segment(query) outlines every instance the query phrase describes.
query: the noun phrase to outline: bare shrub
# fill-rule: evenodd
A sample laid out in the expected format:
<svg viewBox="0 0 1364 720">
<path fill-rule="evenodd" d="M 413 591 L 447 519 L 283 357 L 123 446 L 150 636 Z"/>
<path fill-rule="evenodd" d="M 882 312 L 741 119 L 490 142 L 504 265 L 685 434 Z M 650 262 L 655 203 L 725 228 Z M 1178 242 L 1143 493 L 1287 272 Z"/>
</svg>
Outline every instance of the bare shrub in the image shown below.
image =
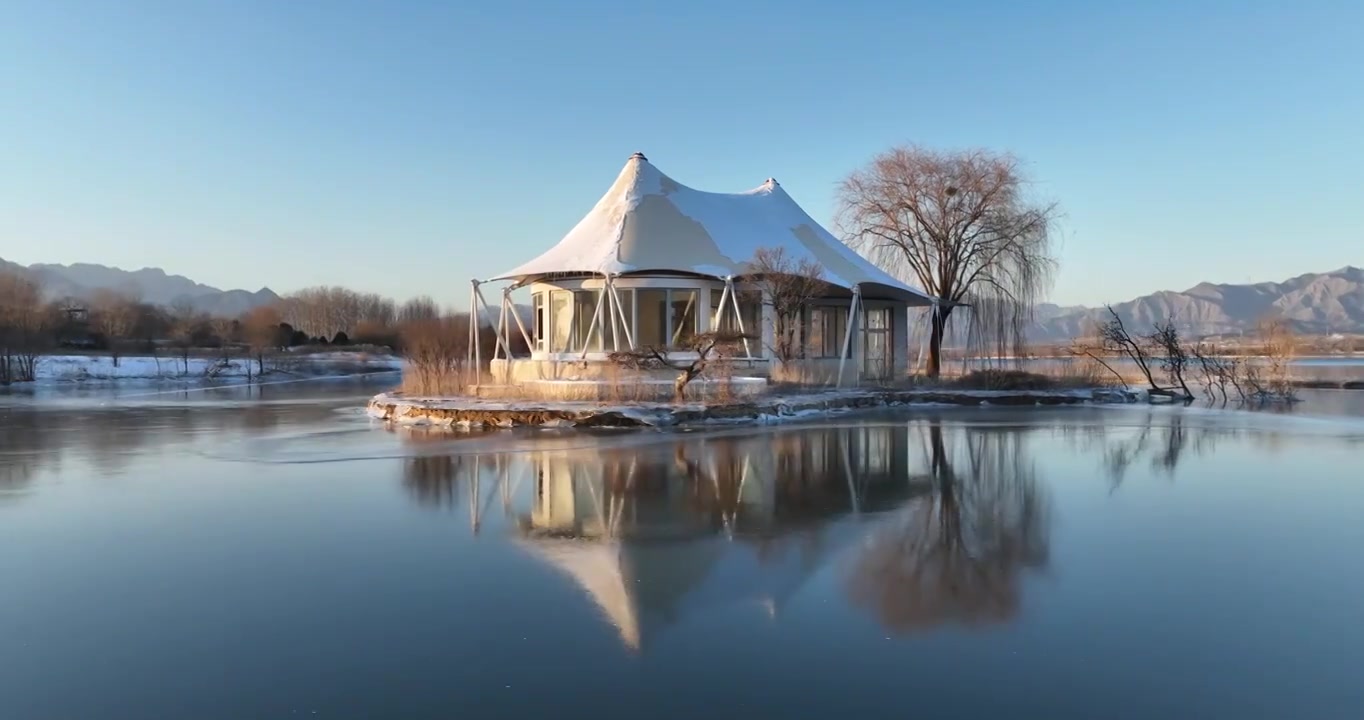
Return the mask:
<svg viewBox="0 0 1364 720">
<path fill-rule="evenodd" d="M 1291 364 L 1297 352 L 1298 341 L 1289 325 L 1282 318 L 1270 317 L 1260 321 L 1256 328 L 1256 337 L 1260 350 L 1259 362 L 1244 362 L 1244 380 L 1252 398 L 1261 402 L 1292 402 L 1296 400 L 1296 391 L 1292 383 Z"/>
<path fill-rule="evenodd" d="M 1040 374 L 1020 370 L 1000 369 L 984 369 L 972 371 L 954 380 L 950 383 L 956 387 L 972 389 L 1024 391 L 1033 391 L 1052 390 L 1058 388 L 1058 382 L 1053 378 Z"/>
<path fill-rule="evenodd" d="M 673 385 L 673 398 L 675 402 L 685 402 L 687 385 L 703 374 L 717 357 L 736 354 L 740 351 L 742 343 L 748 336 L 738 332 L 716 331 L 696 335 L 689 340 L 687 346 L 672 349 L 688 356 L 683 358 L 669 358 L 669 350 L 651 346 L 630 350 L 611 353 L 608 357 L 611 362 L 631 370 L 671 369 L 679 373 Z"/>
<path fill-rule="evenodd" d="M 454 395 L 466 393 L 473 383 L 474 369 L 468 366 L 468 316 L 447 316 L 435 318 L 411 321 L 404 324 L 401 336 L 407 366 L 404 372 L 402 387 L 403 392 L 415 395 Z"/>
</svg>

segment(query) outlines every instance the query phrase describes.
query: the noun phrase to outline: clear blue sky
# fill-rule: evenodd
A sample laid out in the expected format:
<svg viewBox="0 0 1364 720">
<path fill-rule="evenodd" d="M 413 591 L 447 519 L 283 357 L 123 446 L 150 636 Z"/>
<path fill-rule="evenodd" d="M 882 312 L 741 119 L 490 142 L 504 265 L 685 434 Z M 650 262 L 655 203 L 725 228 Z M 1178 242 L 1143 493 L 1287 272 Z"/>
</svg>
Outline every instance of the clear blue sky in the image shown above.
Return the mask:
<svg viewBox="0 0 1364 720">
<path fill-rule="evenodd" d="M 422 293 L 462 304 L 470 276 L 488 276 L 548 248 L 586 212 L 636 149 L 682 183 L 709 190 L 744 190 L 773 175 L 819 220 L 831 219 L 835 182 L 876 152 L 899 142 L 1009 150 L 1025 158 L 1040 193 L 1060 201 L 1066 212 L 1057 303 L 1098 303 L 1198 282 L 1267 280 L 1364 261 L 1364 4 L 1342 0 L 1147 2 L 595 2 L 464 2 L 0 0 L 0 257 L 24 263 L 89 261 L 126 267 L 158 266 L 221 287 L 290 289 L 330 282 L 402 297 Z"/>
</svg>

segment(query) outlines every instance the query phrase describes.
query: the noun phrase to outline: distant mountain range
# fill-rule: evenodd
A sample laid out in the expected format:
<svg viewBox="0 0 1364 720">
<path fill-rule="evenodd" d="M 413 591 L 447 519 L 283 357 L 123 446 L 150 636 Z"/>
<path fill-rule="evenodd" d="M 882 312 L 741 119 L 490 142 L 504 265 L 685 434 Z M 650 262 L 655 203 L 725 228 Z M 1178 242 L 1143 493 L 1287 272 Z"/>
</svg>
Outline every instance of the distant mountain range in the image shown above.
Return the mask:
<svg viewBox="0 0 1364 720">
<path fill-rule="evenodd" d="M 170 275 L 158 268 L 145 268 L 134 271 L 94 264 L 78 263 L 70 265 L 38 264 L 23 266 L 0 259 L 0 270 L 16 271 L 27 276 L 39 284 L 48 300 L 68 297 L 85 300 L 98 290 L 111 290 L 129 293 L 144 302 L 166 306 L 187 303 L 199 311 L 213 315 L 234 317 L 259 306 L 275 303 L 281 298 L 267 287 L 254 292 L 237 289 L 227 291 L 198 283 L 179 275 Z"/>
<path fill-rule="evenodd" d="M 1237 285 L 1202 283 L 1182 292 L 1161 291 L 1112 306 L 1130 327 L 1146 330 L 1156 322 L 1172 317 L 1183 332 L 1198 336 L 1234 334 L 1253 329 L 1258 321 L 1270 314 L 1284 318 L 1300 333 L 1317 335 L 1364 333 L 1364 268 L 1348 266 L 1331 272 L 1305 274 L 1284 281 Z M 1093 319 L 1103 319 L 1108 315 L 1104 308 L 1064 307 L 1048 304 L 1038 307 L 1037 324 L 1029 338 L 1035 342 L 1061 341 L 1083 334 Z"/>
<path fill-rule="evenodd" d="M 1270 314 L 1284 317 L 1303 334 L 1364 334 L 1364 268 L 1349 266 L 1330 272 L 1305 274 L 1284 281 L 1249 284 L 1200 284 L 1181 292 L 1161 291 L 1112 306 L 1130 326 L 1144 328 L 1171 316 L 1184 332 L 1199 336 L 1238 333 L 1253 329 L 1257 321 Z M 105 289 L 130 292 L 146 302 L 168 306 L 187 301 L 200 311 L 222 316 L 236 316 L 259 306 L 275 303 L 281 298 L 267 287 L 254 292 L 237 289 L 224 291 L 154 267 L 131 271 L 95 264 L 36 264 L 25 267 L 0 259 L 0 270 L 15 270 L 36 280 L 50 299 L 69 297 L 88 299 L 96 290 Z M 1106 317 L 1104 308 L 1044 304 L 1037 309 L 1037 323 L 1029 337 L 1034 342 L 1064 341 L 1082 334 L 1093 320 Z M 529 328 L 529 307 L 516 307 Z"/>
</svg>

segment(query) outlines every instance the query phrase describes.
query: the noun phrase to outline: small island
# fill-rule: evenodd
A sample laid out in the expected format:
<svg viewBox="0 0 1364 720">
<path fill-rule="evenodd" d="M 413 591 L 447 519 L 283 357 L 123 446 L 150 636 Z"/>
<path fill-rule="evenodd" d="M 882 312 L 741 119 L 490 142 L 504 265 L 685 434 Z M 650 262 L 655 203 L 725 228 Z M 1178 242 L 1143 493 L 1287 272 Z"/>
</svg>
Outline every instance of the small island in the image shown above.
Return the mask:
<svg viewBox="0 0 1364 720">
<path fill-rule="evenodd" d="M 772 177 L 745 193 L 717 193 L 691 189 L 660 172 L 642 153 L 633 154 L 603 197 L 558 243 L 527 262 L 485 280 L 471 280 L 468 315 L 424 319 L 405 328 L 403 387 L 372 398 L 368 414 L 388 422 L 470 427 L 561 426 L 592 427 L 660 427 L 704 423 L 755 423 L 905 405 L 1039 405 L 1150 402 L 1290 403 L 1295 395 L 1288 371 L 1293 345 L 1282 320 L 1261 327 L 1261 357 L 1247 358 L 1204 340 L 1188 343 L 1171 318 L 1132 330 L 1113 309 L 1051 360 L 1050 372 L 1023 372 L 1016 361 L 1031 358 L 1023 336 L 1056 268 L 1051 248 L 1056 206 L 1030 200 L 1014 159 L 982 152 L 944 153 L 897 147 L 848 177 L 840 186 L 842 241 L 813 219 Z M 949 341 L 958 349 L 959 372 L 945 373 Z M 497 303 L 489 303 L 484 284 L 503 283 Z M 512 292 L 529 290 L 530 308 L 513 304 Z"/>
<path fill-rule="evenodd" d="M 465 320 L 464 343 L 450 341 L 457 330 L 437 320 L 407 339 L 408 366 L 403 391 L 380 394 L 369 403 L 370 415 L 387 421 L 464 426 L 670 426 L 701 422 L 754 422 L 908 404 L 1068 404 L 1131 399 L 1106 389 L 1051 381 L 1023 373 L 977 372 L 947 384 L 939 381 L 947 317 L 955 307 L 970 308 L 964 295 L 948 299 L 917 290 L 867 259 L 816 222 L 771 177 L 751 191 L 730 194 L 696 191 L 666 176 L 636 152 L 600 201 L 560 242 L 537 257 L 485 281 L 472 281 L 469 304 L 483 323 Z M 1006 209 L 1018 225 L 1014 243 L 1045 243 L 1048 210 L 1023 205 Z M 511 302 L 511 292 L 522 287 L 531 291 L 529 319 Z M 483 284 L 506 282 L 498 305 L 488 303 Z M 910 332 L 917 322 L 926 326 L 914 348 Z M 960 192 L 960 202 L 993 202 Z M 997 182 L 1010 185 L 1018 180 L 1006 171 Z M 490 341 L 477 331 L 485 321 L 492 331 Z M 926 366 L 925 380 L 914 371 Z M 985 172 L 974 183 L 989 182 Z"/>
</svg>

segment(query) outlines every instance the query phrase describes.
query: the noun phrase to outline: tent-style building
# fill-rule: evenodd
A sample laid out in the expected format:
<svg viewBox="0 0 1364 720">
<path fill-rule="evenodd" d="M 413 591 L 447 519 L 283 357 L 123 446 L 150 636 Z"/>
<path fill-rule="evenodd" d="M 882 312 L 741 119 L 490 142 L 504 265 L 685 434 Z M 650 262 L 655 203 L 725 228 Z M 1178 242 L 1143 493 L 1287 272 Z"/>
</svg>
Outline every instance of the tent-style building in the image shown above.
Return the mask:
<svg viewBox="0 0 1364 720">
<path fill-rule="evenodd" d="M 640 153 L 634 154 L 598 204 L 558 243 L 537 257 L 490 279 L 512 282 L 504 291 L 493 373 L 510 383 L 599 377 L 609 352 L 638 347 L 684 348 L 691 337 L 710 330 L 737 330 L 753 337 L 743 351 L 758 375 L 770 364 L 774 319 L 749 271 L 758 250 L 777 251 L 792 262 L 811 261 L 818 264 L 826 289 L 802 317 L 802 350 L 797 371 L 805 381 L 833 383 L 890 377 L 905 372 L 909 359 L 909 308 L 935 305 L 937 300 L 889 275 L 845 245 L 813 219 L 772 178 L 747 193 L 711 193 L 688 188 L 659 171 Z M 533 313 L 529 329 L 510 305 L 509 291 L 523 287 L 531 289 Z M 504 358 L 515 325 L 532 351 L 529 358 Z M 488 309 L 475 280 L 472 302 Z"/>
</svg>

